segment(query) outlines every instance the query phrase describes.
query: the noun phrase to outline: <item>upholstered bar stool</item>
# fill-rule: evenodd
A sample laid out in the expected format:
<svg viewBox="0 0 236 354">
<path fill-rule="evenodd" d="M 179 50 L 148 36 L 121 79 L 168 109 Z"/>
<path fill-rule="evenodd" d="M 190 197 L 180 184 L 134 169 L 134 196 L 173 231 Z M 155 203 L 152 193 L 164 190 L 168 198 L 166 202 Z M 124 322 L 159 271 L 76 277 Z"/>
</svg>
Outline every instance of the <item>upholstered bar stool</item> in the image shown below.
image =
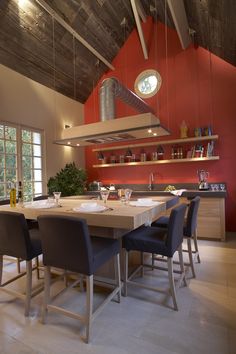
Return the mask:
<svg viewBox="0 0 236 354">
<path fill-rule="evenodd" d="M 194 267 L 194 261 L 193 256 L 194 254 L 196 258 L 197 256 L 198 263 L 200 263 L 200 258 L 197 240 L 197 221 L 198 211 L 200 202 L 200 198 L 201 197 L 197 196 L 196 197 L 192 199 L 188 207 L 187 217 L 185 223 L 184 222 L 183 234 L 187 241 L 187 250 L 183 250 L 184 252 L 188 252 L 189 259 L 189 263 L 185 263 L 185 265 L 190 266 L 192 273 L 193 277 L 196 277 L 196 275 Z M 169 217 L 168 217 L 162 216 L 164 217 L 161 217 L 156 221 L 152 223 L 152 226 L 160 228 L 167 228 L 170 220 Z M 155 260 L 160 260 L 157 256 L 153 255 L 153 265 Z M 194 243 L 194 251 L 192 248 L 192 239 Z"/>
<path fill-rule="evenodd" d="M 142 264 L 128 277 L 128 255 L 131 250 L 157 254 L 167 257 L 168 267 L 169 284 L 170 288 L 168 292 L 172 297 L 175 310 L 178 310 L 174 277 L 173 272 L 173 255 L 178 250 L 181 268 L 180 275 L 178 280 L 179 286 L 182 282 L 186 285 L 182 251 L 183 231 L 184 216 L 186 209 L 186 205 L 183 204 L 172 209 L 170 216 L 168 227 L 167 229 L 152 227 L 146 227 L 144 226 L 132 231 L 123 237 L 123 244 L 125 255 L 125 266 L 124 291 L 124 295 L 127 296 L 127 284 L 131 284 L 137 286 L 148 289 L 161 292 L 166 292 L 163 289 L 152 287 L 140 282 L 132 280 L 139 270 L 142 270 L 143 267 L 153 268 L 151 264 Z"/>
<path fill-rule="evenodd" d="M 38 230 L 28 230 L 26 219 L 22 213 L 0 211 L 0 290 L 4 291 L 10 294 L 25 300 L 25 316 L 29 315 L 31 297 L 37 295 L 42 289 L 42 287 L 32 291 L 32 270 L 37 269 L 37 267 L 32 267 L 32 260 L 42 253 L 41 244 Z M 26 261 L 26 272 L 23 272 L 12 278 L 2 283 L 3 265 L 3 255 L 14 257 Z M 13 290 L 8 288 L 7 285 L 15 281 L 26 274 L 26 287 L 25 294 Z"/>
<path fill-rule="evenodd" d="M 45 288 L 42 319 L 44 324 L 48 310 L 54 311 L 79 320 L 86 325 L 86 342 L 89 342 L 91 326 L 92 322 L 107 303 L 117 295 L 119 303 L 121 290 L 120 273 L 119 242 L 117 240 L 99 237 L 91 237 L 85 220 L 69 216 L 63 216 L 48 215 L 38 217 L 39 227 L 41 234 L 43 253 L 43 261 L 45 268 Z M 86 280 L 86 315 L 81 315 L 52 304 L 52 299 L 50 295 L 51 267 L 59 268 L 68 272 L 74 272 L 85 276 Z M 112 285 L 113 289 L 100 306 L 93 312 L 93 276 L 97 269 L 114 257 L 115 263 L 115 284 Z M 80 279 L 73 282 L 70 287 L 76 286 Z"/>
</svg>

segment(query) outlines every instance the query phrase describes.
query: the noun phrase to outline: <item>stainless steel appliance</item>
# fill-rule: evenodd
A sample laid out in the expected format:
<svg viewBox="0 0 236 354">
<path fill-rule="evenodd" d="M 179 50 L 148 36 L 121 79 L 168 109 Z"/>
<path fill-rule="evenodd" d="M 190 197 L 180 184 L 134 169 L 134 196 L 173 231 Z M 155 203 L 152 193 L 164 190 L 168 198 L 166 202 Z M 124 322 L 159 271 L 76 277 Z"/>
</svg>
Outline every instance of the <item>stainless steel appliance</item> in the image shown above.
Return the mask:
<svg viewBox="0 0 236 354">
<path fill-rule="evenodd" d="M 197 173 L 198 173 L 199 183 L 199 190 L 208 190 L 209 188 L 209 184 L 207 180 L 208 180 L 209 176 L 209 172 L 204 170 L 198 170 Z"/>
</svg>

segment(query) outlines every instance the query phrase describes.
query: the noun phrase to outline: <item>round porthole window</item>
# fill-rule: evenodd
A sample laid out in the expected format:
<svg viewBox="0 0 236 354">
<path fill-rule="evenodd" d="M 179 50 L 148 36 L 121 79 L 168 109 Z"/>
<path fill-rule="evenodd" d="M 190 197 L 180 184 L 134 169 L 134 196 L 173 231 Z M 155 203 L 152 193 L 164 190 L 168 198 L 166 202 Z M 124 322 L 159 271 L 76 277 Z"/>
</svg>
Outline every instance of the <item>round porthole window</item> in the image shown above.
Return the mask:
<svg viewBox="0 0 236 354">
<path fill-rule="evenodd" d="M 161 86 L 162 80 L 160 74 L 155 70 L 149 69 L 151 70 L 146 70 L 139 74 L 135 81 L 135 83 L 134 88 L 137 95 L 143 98 L 148 98 L 154 96 L 159 90 Z"/>
</svg>

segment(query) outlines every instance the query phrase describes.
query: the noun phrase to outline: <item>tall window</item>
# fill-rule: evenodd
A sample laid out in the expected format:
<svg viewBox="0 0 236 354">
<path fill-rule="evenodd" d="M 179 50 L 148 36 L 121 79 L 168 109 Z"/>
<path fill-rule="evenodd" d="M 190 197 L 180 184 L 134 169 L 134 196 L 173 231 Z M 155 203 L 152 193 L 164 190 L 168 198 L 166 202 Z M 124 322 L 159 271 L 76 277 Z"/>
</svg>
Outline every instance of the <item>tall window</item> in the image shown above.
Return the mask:
<svg viewBox="0 0 236 354">
<path fill-rule="evenodd" d="M 24 197 L 25 201 L 30 200 L 35 196 L 43 194 L 43 172 L 42 168 L 43 164 L 42 159 L 43 159 L 42 150 L 42 132 L 36 130 L 18 126 L 11 125 L 6 123 L 0 123 L 0 199 L 8 199 L 9 195 L 11 182 L 18 183 L 16 182 L 23 181 Z"/>
</svg>

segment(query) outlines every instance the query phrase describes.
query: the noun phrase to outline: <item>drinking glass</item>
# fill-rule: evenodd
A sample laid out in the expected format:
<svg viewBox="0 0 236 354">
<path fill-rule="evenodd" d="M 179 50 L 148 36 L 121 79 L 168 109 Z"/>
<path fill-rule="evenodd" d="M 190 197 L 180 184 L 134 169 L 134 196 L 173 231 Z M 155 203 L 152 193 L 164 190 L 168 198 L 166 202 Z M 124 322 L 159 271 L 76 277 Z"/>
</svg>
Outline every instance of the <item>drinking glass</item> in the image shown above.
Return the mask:
<svg viewBox="0 0 236 354">
<path fill-rule="evenodd" d="M 102 199 L 104 203 L 105 206 L 109 195 L 109 190 L 103 190 L 99 192 L 101 193 L 100 194 Z"/>
<path fill-rule="evenodd" d="M 122 203 L 125 202 L 125 189 L 118 189 L 117 193 L 118 191 L 118 196 L 120 200 Z"/>
<path fill-rule="evenodd" d="M 125 189 L 125 204 L 129 204 L 130 196 L 131 198 L 132 190 L 131 189 Z"/>
<path fill-rule="evenodd" d="M 61 194 L 61 192 L 53 192 L 56 204 L 56 206 L 60 206 L 59 202 Z"/>
</svg>

